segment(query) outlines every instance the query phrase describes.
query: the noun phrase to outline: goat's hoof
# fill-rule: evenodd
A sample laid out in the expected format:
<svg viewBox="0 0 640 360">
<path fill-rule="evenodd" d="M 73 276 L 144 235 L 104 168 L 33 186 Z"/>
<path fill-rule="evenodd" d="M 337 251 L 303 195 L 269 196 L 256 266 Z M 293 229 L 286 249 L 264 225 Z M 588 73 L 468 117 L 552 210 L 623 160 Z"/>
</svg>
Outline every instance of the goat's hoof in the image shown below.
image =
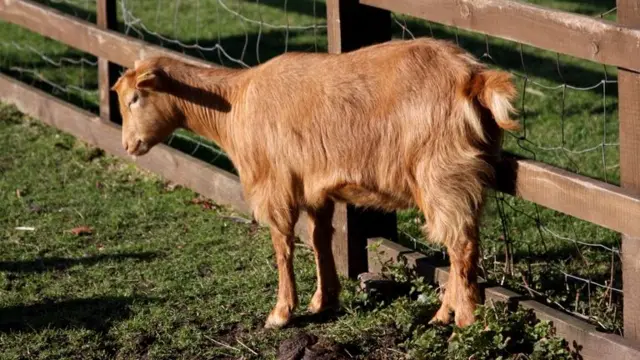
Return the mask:
<svg viewBox="0 0 640 360">
<path fill-rule="evenodd" d="M 327 311 L 332 310 L 336 310 L 339 306 L 338 295 L 325 295 L 322 293 L 317 291 L 314 295 L 308 307 L 308 311 L 312 314 L 318 314 Z"/>
<path fill-rule="evenodd" d="M 442 304 L 442 305 L 438 311 L 434 316 L 429 322 L 429 324 L 437 324 L 446 325 L 450 323 L 451 321 L 451 313 L 449 308 L 446 304 Z"/>
<path fill-rule="evenodd" d="M 277 329 L 281 328 L 285 326 L 290 322 L 291 318 L 291 311 L 285 308 L 284 309 L 280 309 L 277 307 L 272 310 L 265 323 L 265 329 Z"/>
<path fill-rule="evenodd" d="M 460 328 L 463 328 L 472 324 L 475 322 L 475 316 L 473 315 L 473 311 L 468 312 L 462 311 L 460 312 L 456 312 L 455 319 L 456 326 Z"/>
<path fill-rule="evenodd" d="M 474 313 L 476 308 L 476 303 L 473 301 L 469 301 L 465 302 L 459 302 L 456 307 L 455 316 L 455 323 L 458 328 L 463 328 L 472 324 L 475 322 L 475 317 Z"/>
</svg>

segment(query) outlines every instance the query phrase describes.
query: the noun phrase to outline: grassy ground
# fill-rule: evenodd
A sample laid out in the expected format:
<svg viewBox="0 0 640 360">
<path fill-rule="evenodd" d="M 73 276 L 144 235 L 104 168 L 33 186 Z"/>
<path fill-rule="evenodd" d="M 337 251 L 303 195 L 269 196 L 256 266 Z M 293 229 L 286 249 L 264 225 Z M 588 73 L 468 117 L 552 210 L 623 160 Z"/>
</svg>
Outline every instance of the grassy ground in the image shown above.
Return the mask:
<svg viewBox="0 0 640 360">
<path fill-rule="evenodd" d="M 448 345 L 452 327 L 424 327 L 425 322 L 438 307 L 436 291 L 395 268 L 390 271 L 400 283 L 415 286 L 414 292 L 397 291 L 392 299 L 357 291 L 356 283 L 346 281 L 342 311 L 332 317 L 310 318 L 301 311 L 293 327 L 280 331 L 262 329 L 263 321 L 274 300 L 277 281 L 275 261 L 267 232 L 243 221 L 240 215 L 201 200 L 191 191 L 168 184 L 156 176 L 137 170 L 133 165 L 114 158 L 24 116 L 8 106 L 0 106 L 0 244 L 0 359 L 273 359 L 281 341 L 302 332 L 317 335 L 324 345 L 317 345 L 336 358 L 399 359 L 408 354 L 427 359 L 465 359 L 474 354 L 480 360 L 525 355 L 535 359 L 569 359 L 564 342 L 552 337 L 552 331 L 546 323 L 537 323 L 526 311 L 510 315 L 502 308 L 481 310 L 479 324 L 462 332 Z M 316 282 L 311 251 L 301 246 L 297 248 L 296 274 L 303 307 L 309 300 Z"/>
<path fill-rule="evenodd" d="M 489 63 L 515 73 L 520 93 L 518 106 L 525 131 L 507 138 L 505 148 L 513 152 L 616 184 L 619 180 L 618 156 L 617 89 L 615 69 L 517 44 L 396 15 L 394 37 L 409 37 L 404 25 L 415 35 L 451 39 Z M 618 234 L 511 197 L 490 194 L 482 228 L 483 266 L 488 277 L 523 292 L 539 293 L 543 299 L 589 319 L 608 331 L 621 332 L 621 295 L 599 287 L 595 283 L 621 287 Z M 255 65 L 285 51 L 326 51 L 325 31 L 322 27 L 300 30 L 295 27 L 324 23 L 326 9 L 323 1 L 306 1 L 263 0 L 259 2 L 239 0 L 118 1 L 120 30 L 133 36 L 229 66 Z M 0 51 L 0 71 L 8 73 L 87 109 L 97 112 L 96 69 L 95 58 L 6 23 L 0 25 Z M 532 0 L 529 2 L 592 16 L 605 13 L 616 5 L 614 0 Z M 419 229 L 424 221 L 416 211 L 406 211 L 399 214 L 402 240 L 442 259 L 441 250 L 425 244 Z M 205 142 L 195 143 L 187 138 L 175 138 L 171 143 L 205 160 L 230 168 L 230 164 Z M 86 20 L 95 21 L 95 2 L 85 0 L 40 1 Z M 272 25 L 260 26 L 234 15 L 232 10 L 247 18 Z M 151 220 L 156 214 L 149 211 L 147 226 L 155 232 Z M 188 246 L 198 247 L 198 243 L 190 237 Z M 605 15 L 606 19 L 615 20 L 615 12 Z M 167 230 L 167 237 L 177 237 L 176 232 Z M 601 245 L 605 247 L 584 246 L 580 243 Z M 42 187 L 51 186 L 43 180 Z"/>
</svg>

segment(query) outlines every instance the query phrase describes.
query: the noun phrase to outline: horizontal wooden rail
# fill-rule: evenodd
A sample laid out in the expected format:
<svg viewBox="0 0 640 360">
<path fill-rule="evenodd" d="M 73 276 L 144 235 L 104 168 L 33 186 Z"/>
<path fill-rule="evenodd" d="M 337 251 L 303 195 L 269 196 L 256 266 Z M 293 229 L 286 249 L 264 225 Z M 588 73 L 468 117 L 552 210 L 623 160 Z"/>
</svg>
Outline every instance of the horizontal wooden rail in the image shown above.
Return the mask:
<svg viewBox="0 0 640 360">
<path fill-rule="evenodd" d="M 498 171 L 499 189 L 544 206 L 613 230 L 640 237 L 640 221 L 634 221 L 640 217 L 640 198 L 630 191 L 541 163 L 529 160 L 514 160 L 506 162 Z M 148 44 L 111 31 L 101 29 L 91 24 L 29 1 L 21 0 L 0 0 L 0 18 L 28 28 L 41 34 L 124 66 L 131 67 L 136 59 L 160 54 L 208 66 L 216 66 L 167 49 Z M 189 157 L 169 148 L 163 148 L 164 153 L 156 155 L 157 160 L 144 159 L 138 160 L 147 166 L 151 166 L 153 161 L 167 161 L 170 165 L 165 169 L 160 162 L 153 164 L 158 173 L 165 175 L 170 179 L 178 175 L 174 175 L 177 157 L 181 157 L 180 162 L 188 163 Z M 215 185 L 204 185 L 204 179 L 209 175 L 193 175 L 185 173 L 183 181 L 194 181 L 193 189 L 217 201 L 225 202 L 227 196 L 224 190 L 214 190 Z M 217 169 L 203 162 L 197 162 L 213 169 Z M 49 115 L 43 113 L 52 121 L 57 121 Z M 32 108 L 40 106 L 33 102 Z M 408 0 L 398 0 L 399 4 Z M 495 1 L 486 1 L 488 5 Z M 429 4 L 435 1 L 424 1 Z M 108 145 L 119 144 L 119 141 Z M 13 96 L 13 100 L 20 100 Z M 194 174 L 198 172 L 194 167 Z"/>
<path fill-rule="evenodd" d="M 637 193 L 626 189 L 584 176 L 579 175 L 550 165 L 531 160 L 518 159 L 511 157 L 502 163 L 497 172 L 498 190 L 509 193 L 552 209 L 599 225 L 616 231 L 637 235 L 640 231 L 640 198 Z"/>
<path fill-rule="evenodd" d="M 496 302 L 506 302 L 513 310 L 519 305 L 535 312 L 538 319 L 545 320 L 552 322 L 558 335 L 566 339 L 571 349 L 578 352 L 583 360 L 635 360 L 640 359 L 640 343 L 612 334 L 600 332 L 595 326 L 577 318 L 499 286 L 492 286 L 483 280 L 479 279 L 485 303 Z M 406 260 L 405 264 L 414 269 L 417 274 L 424 277 L 430 283 L 442 285 L 446 284 L 449 276 L 449 268 L 436 266 L 424 255 L 398 244 L 381 238 L 377 239 L 369 239 L 368 244 L 369 272 L 380 273 L 384 264 L 391 264 L 399 262 L 402 257 Z"/>
<path fill-rule="evenodd" d="M 512 0 L 360 0 L 360 3 L 409 15 L 436 22 L 482 33 L 597 62 L 640 71 L 640 29 L 626 27 L 616 23 L 596 18 L 547 8 Z"/>
</svg>

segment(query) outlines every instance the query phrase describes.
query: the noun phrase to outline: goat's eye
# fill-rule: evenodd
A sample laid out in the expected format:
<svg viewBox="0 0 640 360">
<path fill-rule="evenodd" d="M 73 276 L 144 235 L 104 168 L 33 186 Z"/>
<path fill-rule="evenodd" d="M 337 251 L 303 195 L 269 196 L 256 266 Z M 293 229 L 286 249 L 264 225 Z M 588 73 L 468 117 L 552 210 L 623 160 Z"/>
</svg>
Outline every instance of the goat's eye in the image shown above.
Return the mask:
<svg viewBox="0 0 640 360">
<path fill-rule="evenodd" d="M 136 92 L 131 99 L 129 105 L 129 107 L 134 104 L 139 100 L 139 96 L 137 92 Z"/>
</svg>

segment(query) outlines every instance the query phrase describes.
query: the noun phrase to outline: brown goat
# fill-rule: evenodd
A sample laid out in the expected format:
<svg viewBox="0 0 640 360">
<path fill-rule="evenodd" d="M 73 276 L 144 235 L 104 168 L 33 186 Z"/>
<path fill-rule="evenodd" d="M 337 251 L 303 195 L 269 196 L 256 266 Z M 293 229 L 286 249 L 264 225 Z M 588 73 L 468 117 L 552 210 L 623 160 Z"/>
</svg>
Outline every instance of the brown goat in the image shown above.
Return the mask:
<svg viewBox="0 0 640 360">
<path fill-rule="evenodd" d="M 432 321 L 448 323 L 454 310 L 457 326 L 466 326 L 474 322 L 474 310 L 479 297 L 477 282 L 478 240 L 478 222 L 485 186 L 492 182 L 503 129 L 514 130 L 519 125 L 508 117 L 512 109 L 510 102 L 516 93 L 509 74 L 488 69 L 455 45 L 437 40 L 420 39 L 408 41 L 393 41 L 340 55 L 287 53 L 251 69 L 201 68 L 168 58 L 153 58 L 136 62 L 135 69 L 127 71 L 112 88 L 118 93 L 123 121 L 123 145 L 130 155 L 143 155 L 178 128 L 185 128 L 212 140 L 226 151 L 239 173 L 245 196 L 257 220 L 269 226 L 278 266 L 279 282 L 277 302 L 266 321 L 266 327 L 281 327 L 289 322 L 297 304 L 293 265 L 294 227 L 300 211 L 307 211 L 317 270 L 317 289 L 308 308 L 317 313 L 337 304 L 340 287 L 331 248 L 333 230 L 331 222 L 335 201 L 387 210 L 395 210 L 417 205 L 424 213 L 427 224 L 424 229 L 431 240 L 446 245 L 451 261 L 451 275 L 440 309 Z"/>
</svg>

